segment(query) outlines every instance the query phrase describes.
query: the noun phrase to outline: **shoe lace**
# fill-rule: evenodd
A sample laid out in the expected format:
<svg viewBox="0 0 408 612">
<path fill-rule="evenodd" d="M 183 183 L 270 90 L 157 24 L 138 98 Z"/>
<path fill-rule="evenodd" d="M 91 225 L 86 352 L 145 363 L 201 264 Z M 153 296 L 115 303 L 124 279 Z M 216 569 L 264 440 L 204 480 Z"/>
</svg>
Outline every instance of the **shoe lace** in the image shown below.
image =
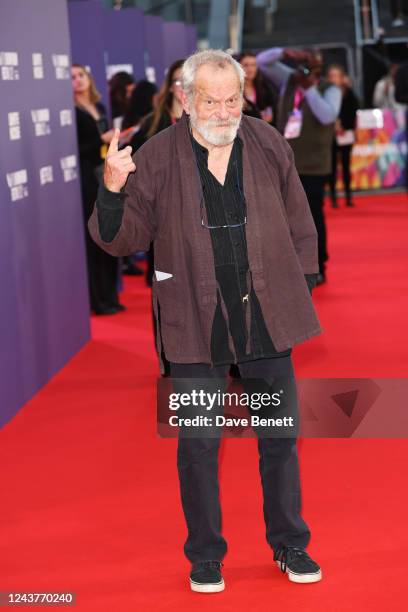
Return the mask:
<svg viewBox="0 0 408 612">
<path fill-rule="evenodd" d="M 224 564 L 220 561 L 210 560 L 208 561 L 204 561 L 200 563 L 200 566 L 212 569 L 220 570 L 220 569 Z"/>
<path fill-rule="evenodd" d="M 283 573 L 286 572 L 287 563 L 288 561 L 288 557 L 292 558 L 294 557 L 303 558 L 308 557 L 308 553 L 304 549 L 297 547 L 295 547 L 280 545 L 276 551 L 274 555 L 274 559 L 280 562 L 281 566 L 281 570 Z"/>
<path fill-rule="evenodd" d="M 222 562 L 218 561 L 207 561 L 209 562 L 205 562 L 211 567 L 214 567 L 218 569 L 222 567 L 223 567 L 224 564 Z"/>
</svg>

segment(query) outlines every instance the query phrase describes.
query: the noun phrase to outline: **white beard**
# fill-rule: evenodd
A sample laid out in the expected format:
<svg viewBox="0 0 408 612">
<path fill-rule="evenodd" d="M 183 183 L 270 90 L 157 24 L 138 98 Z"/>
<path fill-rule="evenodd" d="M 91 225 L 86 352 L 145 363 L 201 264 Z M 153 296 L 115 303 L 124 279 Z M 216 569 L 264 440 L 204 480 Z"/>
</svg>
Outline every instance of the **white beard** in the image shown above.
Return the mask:
<svg viewBox="0 0 408 612">
<path fill-rule="evenodd" d="M 209 143 L 215 146 L 224 146 L 233 142 L 237 134 L 240 125 L 242 114 L 237 118 L 229 118 L 228 120 L 210 119 L 206 121 L 198 119 L 194 108 L 191 108 L 190 115 L 191 126 Z M 217 126 L 225 126 L 223 130 Z"/>
</svg>

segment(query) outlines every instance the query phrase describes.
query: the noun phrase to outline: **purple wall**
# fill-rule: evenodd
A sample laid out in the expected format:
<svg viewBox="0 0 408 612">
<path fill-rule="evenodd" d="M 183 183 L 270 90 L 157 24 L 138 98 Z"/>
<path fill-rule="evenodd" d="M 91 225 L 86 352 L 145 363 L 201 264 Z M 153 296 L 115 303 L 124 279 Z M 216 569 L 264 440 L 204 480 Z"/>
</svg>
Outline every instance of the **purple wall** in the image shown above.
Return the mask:
<svg viewBox="0 0 408 612">
<path fill-rule="evenodd" d="M 85 263 L 82 213 L 80 197 L 75 121 L 70 74 L 70 51 L 66 0 L 36 0 L 35 4 L 22 0 L 14 0 L 0 7 L 0 275 L 2 290 L 0 305 L 0 426 L 4 425 L 89 339 L 89 309 Z"/>
<path fill-rule="evenodd" d="M 191 25 L 186 25 L 187 45 L 189 55 L 193 53 L 198 50 L 197 49 L 197 30 L 195 26 Z"/>
<path fill-rule="evenodd" d="M 186 26 L 183 22 L 163 22 L 164 61 L 167 68 L 175 61 L 187 57 L 190 53 L 190 49 Z"/>
<path fill-rule="evenodd" d="M 108 91 L 106 77 L 104 53 L 105 51 L 105 11 L 102 6 L 100 0 L 80 1 L 68 3 L 69 24 L 72 58 L 73 63 L 85 64 L 91 68 L 92 75 L 96 83 L 98 91 L 101 93 L 104 104 L 109 108 Z"/>
<path fill-rule="evenodd" d="M 104 10 L 104 39 L 105 61 L 107 65 L 112 64 L 133 64 L 133 74 L 137 80 L 145 79 L 145 54 L 144 17 L 141 10 L 134 8 L 129 8 L 124 10 Z"/>
<path fill-rule="evenodd" d="M 147 65 L 155 67 L 157 85 L 160 86 L 165 77 L 164 49 L 162 19 L 158 16 L 146 15 L 144 19 L 145 29 L 146 61 Z"/>
<path fill-rule="evenodd" d="M 145 68 L 153 65 L 156 75 L 156 81 L 159 86 L 164 78 L 166 68 L 174 61 L 187 56 L 196 50 L 197 42 L 196 28 L 180 22 L 163 22 L 162 17 L 145 15 L 137 8 L 128 8 L 118 11 L 103 8 L 100 0 L 75 0 L 68 3 L 73 62 L 89 65 L 105 104 L 108 104 L 108 92 L 106 78 L 106 66 L 111 65 L 132 64 L 134 77 L 138 80 L 146 78 Z"/>
</svg>

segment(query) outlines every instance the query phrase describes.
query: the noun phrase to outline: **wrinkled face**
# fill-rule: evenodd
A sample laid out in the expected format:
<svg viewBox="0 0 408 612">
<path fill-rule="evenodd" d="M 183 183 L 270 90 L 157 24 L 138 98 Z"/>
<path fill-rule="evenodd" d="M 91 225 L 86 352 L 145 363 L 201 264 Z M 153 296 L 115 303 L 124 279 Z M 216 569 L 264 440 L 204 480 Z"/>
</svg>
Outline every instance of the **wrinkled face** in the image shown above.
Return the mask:
<svg viewBox="0 0 408 612">
<path fill-rule="evenodd" d="M 254 80 L 257 74 L 257 69 L 256 58 L 251 56 L 245 56 L 240 61 L 241 65 L 244 69 L 246 77 L 247 80 L 252 81 Z"/>
<path fill-rule="evenodd" d="M 90 80 L 86 72 L 82 68 L 73 66 L 71 69 L 71 73 L 73 90 L 76 94 L 85 92 L 89 89 L 90 85 Z"/>
<path fill-rule="evenodd" d="M 202 66 L 197 70 L 193 95 L 188 98 L 183 91 L 183 108 L 190 117 L 191 124 L 206 141 L 215 146 L 221 146 L 229 144 L 235 139 L 241 120 L 243 99 L 241 94 L 239 78 L 234 68 L 228 65 L 222 68 L 210 64 Z"/>
<path fill-rule="evenodd" d="M 343 83 L 344 77 L 343 72 L 340 70 L 336 68 L 331 68 L 328 72 L 327 77 L 328 81 L 333 84 L 339 87 L 341 87 Z"/>
<path fill-rule="evenodd" d="M 182 86 L 181 77 L 182 71 L 180 67 L 179 69 L 175 70 L 173 74 L 170 90 L 178 101 L 182 104 Z"/>
</svg>

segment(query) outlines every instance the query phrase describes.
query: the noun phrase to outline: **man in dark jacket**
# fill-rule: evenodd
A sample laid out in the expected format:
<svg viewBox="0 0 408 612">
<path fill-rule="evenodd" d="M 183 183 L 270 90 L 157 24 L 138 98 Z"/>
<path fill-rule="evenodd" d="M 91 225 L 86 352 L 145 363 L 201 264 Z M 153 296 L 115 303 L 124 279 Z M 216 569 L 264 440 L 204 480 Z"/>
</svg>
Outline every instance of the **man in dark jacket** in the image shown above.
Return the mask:
<svg viewBox="0 0 408 612">
<path fill-rule="evenodd" d="M 280 90 L 280 101 L 278 107 L 277 128 L 288 140 L 294 152 L 296 167 L 306 193 L 318 234 L 319 277 L 318 284 L 325 282 L 326 264 L 328 258 L 327 235 L 324 211 L 324 187 L 332 168 L 332 146 L 335 122 L 339 114 L 341 103 L 341 92 L 339 88 L 321 78 L 323 59 L 321 53 L 316 49 L 295 50 L 291 49 L 273 48 L 261 52 L 257 57 L 257 63 L 260 70 Z M 290 67 L 280 60 L 288 60 L 297 65 L 296 69 Z"/>
<path fill-rule="evenodd" d="M 163 348 L 175 384 L 192 393 L 187 381 L 201 379 L 206 389 L 226 380 L 230 363 L 237 363 L 243 379 L 262 379 L 270 390 L 280 380 L 296 411 L 296 390 L 291 355 L 293 345 L 322 332 L 310 296 L 318 272 L 316 231 L 302 186 L 295 170 L 292 151 L 276 130 L 261 120 L 242 116 L 244 74 L 240 65 L 225 52 L 209 50 L 189 57 L 182 68 L 184 114 L 178 123 L 153 137 L 132 157 L 130 148 L 118 152 L 116 138 L 112 141 L 105 167 L 105 177 L 88 227 L 100 247 L 116 255 L 144 249 L 153 240 L 155 245 L 154 308 L 159 331 L 157 335 L 158 355 Z M 220 567 L 228 546 L 221 533 L 221 513 L 218 488 L 218 463 L 219 435 L 209 437 L 200 432 L 195 437 L 179 434 L 178 463 L 182 503 L 188 529 L 184 552 L 192 564 L 190 584 L 193 591 L 214 592 L 225 589 Z M 282 571 L 294 582 L 314 582 L 321 579 L 321 570 L 305 550 L 311 534 L 300 513 L 300 485 L 295 433 L 285 437 L 258 436 L 267 540 Z"/>
</svg>

